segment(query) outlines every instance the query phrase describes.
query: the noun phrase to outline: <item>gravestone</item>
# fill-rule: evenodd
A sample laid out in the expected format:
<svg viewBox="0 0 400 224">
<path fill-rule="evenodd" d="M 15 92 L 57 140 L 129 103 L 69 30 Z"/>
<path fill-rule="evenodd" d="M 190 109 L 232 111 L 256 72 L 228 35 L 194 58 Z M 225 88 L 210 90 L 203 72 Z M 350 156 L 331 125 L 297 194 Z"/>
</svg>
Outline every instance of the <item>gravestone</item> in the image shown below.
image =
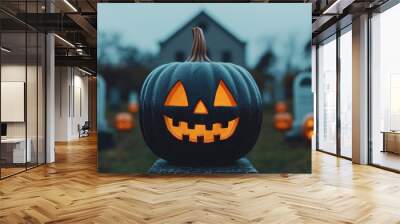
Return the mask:
<svg viewBox="0 0 400 224">
<path fill-rule="evenodd" d="M 109 87 L 108 102 L 108 106 L 110 106 L 110 108 L 116 110 L 120 108 L 121 104 L 121 95 L 119 89 L 115 87 L 111 87 L 110 89 Z"/>
<path fill-rule="evenodd" d="M 265 105 L 269 105 L 273 103 L 273 93 L 272 95 L 273 87 L 273 80 L 268 80 L 264 82 L 264 86 L 262 95 L 263 99 L 264 106 Z"/>
<path fill-rule="evenodd" d="M 264 90 L 262 96 L 264 105 L 268 105 L 272 104 L 272 97 L 271 93 L 267 90 Z"/>
<path fill-rule="evenodd" d="M 138 95 L 136 91 L 131 91 L 129 94 L 128 102 L 131 104 L 135 104 L 136 103 L 137 105 L 138 101 L 137 103 L 138 99 L 137 101 L 138 98 Z"/>
<path fill-rule="evenodd" d="M 106 114 L 106 84 L 104 78 L 100 75 L 98 75 L 97 78 L 97 112 L 98 126 L 98 130 L 101 131 L 105 130 L 104 131 L 108 129 L 107 127 Z"/>
<path fill-rule="evenodd" d="M 313 112 L 313 95 L 311 87 L 311 77 L 310 73 L 302 73 L 296 77 L 294 81 L 293 89 L 294 99 L 293 104 L 295 124 L 296 122 L 300 122 L 302 123 L 306 115 Z"/>
<path fill-rule="evenodd" d="M 113 131 L 108 127 L 106 116 L 106 83 L 104 79 L 101 75 L 97 75 L 97 116 L 98 138 L 98 144 L 99 150 L 109 149 L 113 147 L 114 145 Z"/>
<path fill-rule="evenodd" d="M 308 114 L 313 113 L 313 96 L 311 84 L 312 83 L 311 79 L 311 75 L 309 72 L 305 72 L 296 76 L 296 77 L 293 83 L 293 112 L 294 120 L 292 130 L 287 133 L 286 136 L 288 138 L 294 138 L 301 137 L 301 131 L 305 118 Z"/>
</svg>

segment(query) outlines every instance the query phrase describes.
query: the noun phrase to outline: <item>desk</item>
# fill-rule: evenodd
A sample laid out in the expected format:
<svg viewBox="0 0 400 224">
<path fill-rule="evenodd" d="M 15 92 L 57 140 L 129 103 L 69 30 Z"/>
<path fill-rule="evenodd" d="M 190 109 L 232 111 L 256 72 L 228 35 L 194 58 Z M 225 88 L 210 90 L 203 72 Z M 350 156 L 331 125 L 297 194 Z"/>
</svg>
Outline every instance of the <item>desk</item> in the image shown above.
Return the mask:
<svg viewBox="0 0 400 224">
<path fill-rule="evenodd" d="M 25 152 L 25 138 L 8 138 L 4 139 L 1 139 L 2 150 L 2 156 L 6 161 L 8 163 L 20 163 L 31 162 L 31 140 L 29 137 L 27 140 L 28 143 Z"/>
<path fill-rule="evenodd" d="M 400 154 L 400 131 L 385 131 L 381 132 L 383 135 L 383 151 L 381 152 L 390 152 Z"/>
</svg>

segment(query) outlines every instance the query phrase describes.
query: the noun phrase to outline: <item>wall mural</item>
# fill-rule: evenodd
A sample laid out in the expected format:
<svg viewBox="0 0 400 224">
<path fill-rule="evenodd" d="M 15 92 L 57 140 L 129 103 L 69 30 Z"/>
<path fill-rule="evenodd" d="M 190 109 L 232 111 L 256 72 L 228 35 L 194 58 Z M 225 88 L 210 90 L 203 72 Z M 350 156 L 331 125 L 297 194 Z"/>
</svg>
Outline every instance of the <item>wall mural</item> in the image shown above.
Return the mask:
<svg viewBox="0 0 400 224">
<path fill-rule="evenodd" d="M 311 6 L 307 4 L 209 4 L 194 3 L 172 4 L 108 4 L 99 4 L 98 24 L 98 140 L 98 168 L 100 172 L 117 173 L 186 174 L 234 173 L 311 173 L 311 140 L 313 136 L 313 96 L 311 90 Z M 247 18 L 241 21 L 228 16 L 235 12 L 246 12 Z M 280 27 L 275 25 L 277 20 L 282 22 Z M 281 12 L 293 12 L 288 16 Z M 169 10 L 169 14 L 161 13 Z M 263 21 L 260 25 L 256 20 Z M 259 24 L 253 26 L 248 23 Z"/>
</svg>

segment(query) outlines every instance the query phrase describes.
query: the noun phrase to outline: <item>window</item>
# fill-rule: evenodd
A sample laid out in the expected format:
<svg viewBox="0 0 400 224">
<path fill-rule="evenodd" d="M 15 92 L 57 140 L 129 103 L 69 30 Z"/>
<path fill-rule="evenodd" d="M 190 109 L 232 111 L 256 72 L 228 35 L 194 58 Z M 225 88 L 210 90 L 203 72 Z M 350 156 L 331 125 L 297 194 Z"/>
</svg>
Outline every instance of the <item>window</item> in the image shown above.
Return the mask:
<svg viewBox="0 0 400 224">
<path fill-rule="evenodd" d="M 2 99 L 7 96 L 13 95 L 15 100 L 1 100 L 0 108 L 1 114 L 6 116 L 1 116 L 2 132 L 2 140 L 0 146 L 0 178 L 4 178 L 11 175 L 18 173 L 45 163 L 45 60 L 46 56 L 45 47 L 46 41 L 45 34 L 25 26 L 13 26 L 13 28 L 4 27 L 0 28 L 0 39 L 1 53 L 0 62 L 0 90 Z M 21 2 L 18 5 L 24 10 L 20 13 L 36 13 L 40 6 L 44 2 L 36 1 L 29 4 L 33 7 L 27 7 L 27 3 Z M 2 19 L 13 21 L 14 19 L 0 12 Z M 10 110 L 10 105 L 17 109 L 14 111 Z"/>
<path fill-rule="evenodd" d="M 307 79 L 303 79 L 300 84 L 301 87 L 311 87 L 311 79 L 309 78 Z"/>
<path fill-rule="evenodd" d="M 337 131 L 336 126 L 336 78 L 337 74 L 336 67 L 336 36 L 333 36 L 319 46 L 318 51 L 318 119 L 318 149 L 328 152 L 336 154 L 337 145 L 336 136 Z"/>
<path fill-rule="evenodd" d="M 177 51 L 175 54 L 175 61 L 181 62 L 185 60 L 185 56 L 183 52 L 184 51 Z"/>
<path fill-rule="evenodd" d="M 348 158 L 352 158 L 352 66 L 352 26 L 350 25 L 340 31 L 340 36 L 333 35 L 319 45 L 318 52 L 318 91 L 318 98 L 317 137 L 318 149 L 324 151 L 335 154 L 342 157 Z"/>
<path fill-rule="evenodd" d="M 232 62 L 232 55 L 230 51 L 227 50 L 222 52 L 221 60 L 224 62 Z"/>
<path fill-rule="evenodd" d="M 340 38 L 340 154 L 345 157 L 352 158 L 352 33 L 350 28 L 350 30 L 342 34 Z"/>
<path fill-rule="evenodd" d="M 370 127 L 372 145 L 370 157 L 373 164 L 397 170 L 400 170 L 400 105 L 399 101 L 400 89 L 400 65 L 398 55 L 400 51 L 400 34 L 398 31 L 398 22 L 400 19 L 400 5 L 397 5 L 379 14 L 375 14 L 371 19 L 371 39 L 372 43 L 371 65 L 372 69 L 370 83 L 371 87 L 370 108 L 370 118 L 371 122 Z"/>
<path fill-rule="evenodd" d="M 206 22 L 202 21 L 201 21 L 196 25 L 199 27 L 203 30 L 204 33 L 208 31 L 208 24 Z"/>
</svg>

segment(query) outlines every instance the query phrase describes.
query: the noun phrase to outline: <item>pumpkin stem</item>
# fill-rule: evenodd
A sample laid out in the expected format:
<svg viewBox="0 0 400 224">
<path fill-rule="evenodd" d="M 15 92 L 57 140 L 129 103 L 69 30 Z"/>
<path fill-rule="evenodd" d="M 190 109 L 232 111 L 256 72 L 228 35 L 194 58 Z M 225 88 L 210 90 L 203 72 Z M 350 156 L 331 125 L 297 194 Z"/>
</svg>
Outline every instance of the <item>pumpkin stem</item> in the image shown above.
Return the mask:
<svg viewBox="0 0 400 224">
<path fill-rule="evenodd" d="M 212 61 L 208 58 L 207 54 L 207 50 L 205 38 L 202 29 L 199 27 L 196 27 L 192 28 L 193 37 L 193 41 L 191 54 L 187 59 L 186 61 L 189 62 L 194 62 L 198 61 L 202 62 L 204 61 L 208 62 Z"/>
</svg>

